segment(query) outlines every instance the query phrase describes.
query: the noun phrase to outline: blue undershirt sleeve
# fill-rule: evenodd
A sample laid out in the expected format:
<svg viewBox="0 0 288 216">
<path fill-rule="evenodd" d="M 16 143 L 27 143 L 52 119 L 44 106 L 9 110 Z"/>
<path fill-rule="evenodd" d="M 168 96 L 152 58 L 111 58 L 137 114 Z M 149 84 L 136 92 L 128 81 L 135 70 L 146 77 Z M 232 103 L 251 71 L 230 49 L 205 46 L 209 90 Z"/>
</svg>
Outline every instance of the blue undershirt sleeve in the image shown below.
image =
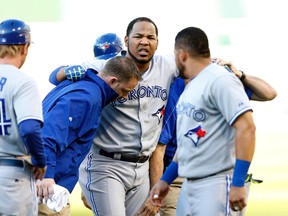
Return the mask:
<svg viewBox="0 0 288 216">
<path fill-rule="evenodd" d="M 28 152 L 31 156 L 32 162 L 34 166 L 43 168 L 46 164 L 46 158 L 45 156 L 43 143 L 41 131 L 41 126 L 42 122 L 39 121 L 34 119 L 23 120 L 19 125 L 19 129 L 20 135 L 28 151 Z"/>
<path fill-rule="evenodd" d="M 249 99 L 250 100 L 252 96 L 253 92 L 252 91 L 249 87 L 244 86 L 245 91 Z"/>
</svg>

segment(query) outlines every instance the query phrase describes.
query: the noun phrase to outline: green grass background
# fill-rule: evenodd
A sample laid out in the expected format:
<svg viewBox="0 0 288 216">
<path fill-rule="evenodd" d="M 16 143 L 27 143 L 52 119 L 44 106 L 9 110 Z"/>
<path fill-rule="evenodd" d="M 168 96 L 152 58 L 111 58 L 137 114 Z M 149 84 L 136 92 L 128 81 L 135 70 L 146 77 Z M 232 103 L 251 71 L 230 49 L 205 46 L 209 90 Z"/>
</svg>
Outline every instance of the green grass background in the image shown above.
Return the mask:
<svg viewBox="0 0 288 216">
<path fill-rule="evenodd" d="M 288 216 L 288 159 L 287 155 L 288 149 L 288 132 L 263 132 L 257 133 L 256 150 L 254 156 L 253 162 L 250 168 L 250 172 L 253 173 L 254 178 L 263 180 L 263 183 L 259 184 L 251 184 L 247 208 L 246 212 L 246 216 Z M 70 201 L 71 205 L 71 216 L 90 216 L 94 215 L 82 204 L 80 187 L 78 183 L 71 195 Z"/>
</svg>

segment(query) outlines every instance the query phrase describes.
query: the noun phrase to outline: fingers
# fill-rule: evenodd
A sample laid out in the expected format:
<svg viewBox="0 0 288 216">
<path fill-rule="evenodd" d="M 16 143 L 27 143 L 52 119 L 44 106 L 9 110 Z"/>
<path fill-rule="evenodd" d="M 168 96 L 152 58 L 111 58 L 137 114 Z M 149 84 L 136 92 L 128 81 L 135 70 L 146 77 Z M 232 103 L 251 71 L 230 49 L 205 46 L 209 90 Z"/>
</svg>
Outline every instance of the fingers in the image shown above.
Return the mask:
<svg viewBox="0 0 288 216">
<path fill-rule="evenodd" d="M 230 201 L 230 208 L 234 211 L 240 211 L 244 208 L 245 208 L 247 204 L 244 197 L 242 200 L 241 198 L 236 200 Z"/>
<path fill-rule="evenodd" d="M 222 66 L 226 65 L 230 67 L 233 65 L 231 61 L 227 61 L 220 58 L 212 58 L 212 63 L 215 63 Z"/>
<path fill-rule="evenodd" d="M 81 198 L 83 203 L 85 207 L 91 210 L 92 210 L 89 204 L 88 203 L 87 199 L 86 198 L 83 193 L 82 191 L 81 193 Z"/>
<path fill-rule="evenodd" d="M 154 206 L 151 202 L 150 198 L 148 198 L 143 205 L 138 211 L 136 215 L 137 216 L 155 216 L 158 212 L 160 208 L 161 207 Z"/>
<path fill-rule="evenodd" d="M 245 209 L 246 203 L 238 202 L 237 203 L 231 204 L 230 203 L 230 208 L 234 211 L 241 211 L 244 207 Z"/>
<path fill-rule="evenodd" d="M 43 199 L 47 202 L 48 199 L 52 197 L 54 193 L 54 189 L 53 186 L 55 183 L 54 179 L 46 178 L 41 181 L 39 180 L 36 181 L 37 192 L 37 196 L 41 199 Z"/>
<path fill-rule="evenodd" d="M 154 200 L 159 198 L 159 195 L 158 194 L 154 194 L 153 197 Z"/>
</svg>

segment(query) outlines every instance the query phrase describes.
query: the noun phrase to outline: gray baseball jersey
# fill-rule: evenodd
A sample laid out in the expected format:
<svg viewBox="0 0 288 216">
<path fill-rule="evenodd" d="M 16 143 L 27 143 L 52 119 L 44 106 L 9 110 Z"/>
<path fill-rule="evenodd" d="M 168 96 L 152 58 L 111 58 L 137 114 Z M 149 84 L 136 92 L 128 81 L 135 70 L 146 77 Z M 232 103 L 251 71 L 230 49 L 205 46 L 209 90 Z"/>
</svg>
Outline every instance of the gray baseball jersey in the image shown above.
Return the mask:
<svg viewBox="0 0 288 216">
<path fill-rule="evenodd" d="M 21 121 L 29 119 L 34 119 L 38 120 L 43 121 L 42 112 L 42 106 L 39 93 L 38 88 L 35 81 L 15 67 L 10 65 L 3 65 L 3 63 L 0 67 L 0 115 L 1 113 L 0 122 L 0 156 L 12 156 L 27 155 L 27 151 L 23 142 L 19 134 L 18 125 Z"/>
<path fill-rule="evenodd" d="M 162 120 L 168 96 L 169 87 L 171 83 L 177 75 L 177 71 L 173 54 L 165 56 L 161 55 L 162 56 L 154 56 L 152 60 L 149 68 L 142 77 L 143 78 L 132 92 L 129 93 L 128 99 L 119 99 L 104 108 L 102 115 L 101 122 L 96 134 L 94 142 L 100 149 L 103 149 L 108 152 L 120 152 L 129 153 L 137 155 L 141 154 L 146 155 L 150 155 L 156 147 L 162 127 Z M 99 61 L 87 62 L 84 66 L 85 68 L 92 67 L 98 71 L 102 69 L 106 61 Z"/>
<path fill-rule="evenodd" d="M 42 121 L 42 106 L 36 82 L 13 66 L 9 65 L 0 64 L 0 161 L 4 163 L 4 158 L 8 160 L 17 156 L 23 155 L 27 155 L 27 151 L 18 130 L 18 124 L 27 119 L 34 119 Z M 1 166 L 0 171 L 0 194 L 5 196 L 0 201 L 0 215 L 28 215 L 38 215 L 38 207 L 34 177 L 30 166 L 23 162 L 21 166 Z M 16 160 L 20 163 L 21 164 L 21 160 Z"/>
<path fill-rule="evenodd" d="M 187 85 L 177 104 L 177 138 L 178 148 L 179 176 L 190 178 L 200 178 L 221 172 L 233 168 L 235 160 L 235 143 L 234 141 L 235 129 L 231 126 L 239 116 L 248 110 L 252 110 L 247 96 L 243 89 L 243 86 L 239 79 L 231 73 L 228 73 L 224 68 L 214 64 L 210 64 L 193 79 Z"/>
</svg>

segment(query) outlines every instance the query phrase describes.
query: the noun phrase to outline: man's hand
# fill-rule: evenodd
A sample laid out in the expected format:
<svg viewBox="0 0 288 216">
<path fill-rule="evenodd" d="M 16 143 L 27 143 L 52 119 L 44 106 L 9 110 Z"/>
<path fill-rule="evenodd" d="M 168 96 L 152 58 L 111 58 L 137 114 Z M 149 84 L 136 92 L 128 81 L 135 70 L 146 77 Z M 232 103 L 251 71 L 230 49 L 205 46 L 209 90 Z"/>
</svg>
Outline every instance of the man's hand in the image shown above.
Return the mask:
<svg viewBox="0 0 288 216">
<path fill-rule="evenodd" d="M 213 57 L 212 62 L 225 67 L 226 66 L 230 67 L 229 68 L 235 75 L 236 76 L 239 78 L 242 76 L 241 70 L 240 72 L 235 65 L 230 61 L 227 61 L 220 58 L 214 58 Z"/>
<path fill-rule="evenodd" d="M 230 208 L 234 211 L 240 211 L 247 205 L 246 200 L 246 194 L 245 187 L 234 187 L 232 185 L 229 194 L 229 198 Z"/>
<path fill-rule="evenodd" d="M 80 80 L 84 78 L 86 74 L 86 72 L 82 66 L 80 65 L 73 65 L 75 66 L 71 66 L 64 68 L 64 72 L 66 76 L 67 79 L 73 82 L 76 81 Z"/>
<path fill-rule="evenodd" d="M 30 155 L 25 155 L 23 156 L 17 156 L 17 159 L 23 160 L 27 162 L 30 166 L 31 164 L 31 168 L 33 171 L 33 175 L 34 173 L 35 180 L 42 180 L 44 177 L 47 169 L 46 165 L 44 168 L 36 167 L 33 165 L 32 160 Z"/>
<path fill-rule="evenodd" d="M 87 208 L 91 210 L 92 210 L 89 204 L 88 203 L 87 199 L 86 198 L 83 193 L 83 191 L 81 191 L 81 198 L 83 202 L 83 203 L 85 206 Z"/>
<path fill-rule="evenodd" d="M 138 211 L 136 215 L 137 216 L 154 216 L 159 210 L 163 205 L 163 200 L 168 193 L 169 191 L 169 186 L 166 181 L 159 180 L 153 187 L 150 192 L 150 195 L 143 205 Z"/>
<path fill-rule="evenodd" d="M 45 178 L 42 180 L 37 180 L 36 182 L 37 192 L 37 196 L 41 198 L 44 198 L 45 200 L 46 201 L 53 196 L 54 192 L 53 186 L 55 183 L 54 179 L 50 178 Z"/>
<path fill-rule="evenodd" d="M 136 214 L 136 216 L 155 216 L 158 212 L 160 208 L 161 207 L 152 205 L 151 200 L 152 199 L 148 198 L 143 205 L 138 211 Z"/>
</svg>

